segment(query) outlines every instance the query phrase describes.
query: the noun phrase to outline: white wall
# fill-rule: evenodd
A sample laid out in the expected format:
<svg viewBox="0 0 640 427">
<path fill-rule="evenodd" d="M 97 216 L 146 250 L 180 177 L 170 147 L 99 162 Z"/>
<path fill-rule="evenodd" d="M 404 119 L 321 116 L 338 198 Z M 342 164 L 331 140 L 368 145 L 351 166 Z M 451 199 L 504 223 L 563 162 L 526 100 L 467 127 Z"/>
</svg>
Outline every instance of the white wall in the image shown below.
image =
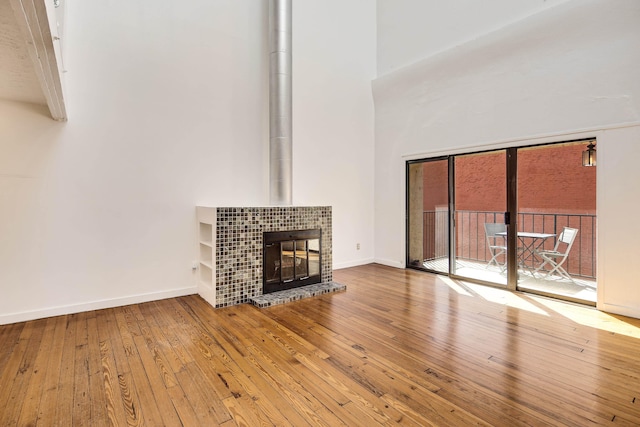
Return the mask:
<svg viewBox="0 0 640 427">
<path fill-rule="evenodd" d="M 638 189 L 626 184 L 627 192 L 609 190 L 623 178 L 630 182 L 639 182 L 640 173 L 632 160 L 637 153 L 637 132 L 624 126 L 640 124 L 640 80 L 636 77 L 640 64 L 640 3 L 632 0 L 573 0 L 539 13 L 520 22 L 381 77 L 373 83 L 376 110 L 375 229 L 376 260 L 389 265 L 404 266 L 404 164 L 406 159 L 548 141 L 560 141 L 582 136 L 598 136 L 598 242 L 600 307 L 640 317 L 640 298 L 633 270 L 622 266 L 620 260 L 639 253 L 634 242 L 640 241 L 640 231 L 631 226 L 625 234 L 620 229 L 620 216 L 640 209 Z"/>
<path fill-rule="evenodd" d="M 374 213 L 373 209 L 374 115 L 371 81 L 376 74 L 376 16 L 375 3 L 368 0 L 333 0 L 303 1 L 295 0 L 293 4 L 293 75 L 294 205 L 333 205 L 333 267 L 339 268 L 372 262 L 374 253 L 373 230 Z"/>
<path fill-rule="evenodd" d="M 406 66 L 440 52 L 469 41 L 483 34 L 491 32 L 536 13 L 557 5 L 568 0 L 492 0 L 488 1 L 466 0 L 432 1 L 416 0 L 377 0 L 378 18 L 377 48 L 378 52 L 378 75 L 382 75 Z"/>
<path fill-rule="evenodd" d="M 41 107 L 0 101 L 0 323 L 196 292 L 191 263 L 195 256 L 195 206 L 263 205 L 267 203 L 268 111 L 267 1 L 193 0 L 188 2 L 115 0 L 107 3 L 94 0 L 67 3 L 64 53 L 68 123 L 55 123 Z M 362 0 L 339 3 L 343 18 L 333 25 L 332 14 L 339 2 L 317 1 L 294 3 L 294 28 L 301 33 L 294 46 L 294 72 L 313 71 L 313 75 L 294 77 L 294 133 L 294 203 L 334 205 L 334 266 L 347 265 L 373 258 L 373 191 L 372 146 L 373 109 L 369 83 L 375 71 L 375 7 Z M 326 22 L 332 22 L 332 38 L 315 40 L 325 32 Z M 363 244 L 363 251 L 356 252 L 354 239 Z M 317 55 L 307 56 L 306 49 L 318 49 Z M 347 43 L 336 43 L 334 38 L 349 38 Z M 297 163 L 304 159 L 311 162 L 307 167 Z M 355 21 L 359 36 L 352 37 Z"/>
<path fill-rule="evenodd" d="M 598 199 L 598 293 L 598 307 L 602 310 L 640 318 L 640 287 L 638 283 L 636 267 L 640 256 L 640 222 L 636 220 L 636 213 L 640 207 L 640 169 L 637 162 L 640 157 L 640 125 L 632 127 L 608 130 L 601 133 L 598 138 L 598 181 L 597 185 Z"/>
</svg>

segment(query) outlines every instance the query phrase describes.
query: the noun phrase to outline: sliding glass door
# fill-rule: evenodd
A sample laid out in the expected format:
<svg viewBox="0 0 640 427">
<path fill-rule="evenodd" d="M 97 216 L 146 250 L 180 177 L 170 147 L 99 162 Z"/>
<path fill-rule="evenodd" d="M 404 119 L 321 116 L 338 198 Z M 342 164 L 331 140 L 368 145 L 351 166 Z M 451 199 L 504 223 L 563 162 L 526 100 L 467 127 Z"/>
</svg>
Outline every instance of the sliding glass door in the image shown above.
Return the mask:
<svg viewBox="0 0 640 427">
<path fill-rule="evenodd" d="M 499 150 L 474 154 L 454 156 L 454 197 L 455 261 L 451 273 L 457 276 L 507 286 L 507 229 L 504 219 L 506 208 L 506 150 Z"/>
<path fill-rule="evenodd" d="M 506 264 L 507 258 L 504 214 L 506 207 L 505 178 L 505 150 L 492 152 L 407 162 L 407 265 L 413 268 L 503 285 L 507 284 Z"/>
<path fill-rule="evenodd" d="M 566 299 L 596 302 L 595 240 L 596 232 L 596 167 L 583 167 L 581 159 L 589 141 L 574 142 L 522 148 L 518 150 L 517 164 L 518 226 L 518 242 L 521 249 L 517 287 L 522 290 L 562 297 Z"/>
<path fill-rule="evenodd" d="M 595 203 L 595 168 L 582 166 L 582 157 L 590 141 L 585 140 L 457 155 L 407 162 L 407 266 L 483 283 L 554 296 L 576 301 L 594 303 L 596 297 L 595 246 L 596 226 Z"/>
</svg>

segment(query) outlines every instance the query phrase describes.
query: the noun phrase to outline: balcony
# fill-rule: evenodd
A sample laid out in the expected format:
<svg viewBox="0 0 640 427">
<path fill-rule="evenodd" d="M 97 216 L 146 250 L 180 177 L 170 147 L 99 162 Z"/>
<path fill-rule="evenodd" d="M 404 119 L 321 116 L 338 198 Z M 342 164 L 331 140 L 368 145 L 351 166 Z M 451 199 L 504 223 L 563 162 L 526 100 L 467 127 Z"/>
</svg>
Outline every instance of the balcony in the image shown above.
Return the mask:
<svg viewBox="0 0 640 427">
<path fill-rule="evenodd" d="M 519 212 L 518 217 L 518 231 L 541 233 L 560 234 L 565 226 L 579 229 L 578 234 L 566 262 L 562 265 L 570 275 L 571 280 L 555 275 L 544 277 L 547 271 L 546 267 L 534 274 L 542 260 L 532 257 L 520 263 L 518 285 L 519 289 L 536 291 L 547 294 L 564 296 L 572 299 L 596 302 L 596 216 L 589 214 L 526 212 Z M 503 223 L 503 212 L 485 211 L 455 211 L 456 229 L 456 254 L 455 275 L 506 285 L 506 272 L 497 266 L 488 264 L 492 257 L 487 242 L 484 229 L 484 223 Z M 444 272 L 449 270 L 448 249 L 448 228 L 446 211 L 424 211 L 423 216 L 423 249 L 424 259 L 422 265 L 426 269 Z M 545 240 L 538 250 L 552 250 L 555 244 L 555 238 Z M 500 265 L 505 262 L 504 255 L 500 255 L 497 260 Z"/>
</svg>

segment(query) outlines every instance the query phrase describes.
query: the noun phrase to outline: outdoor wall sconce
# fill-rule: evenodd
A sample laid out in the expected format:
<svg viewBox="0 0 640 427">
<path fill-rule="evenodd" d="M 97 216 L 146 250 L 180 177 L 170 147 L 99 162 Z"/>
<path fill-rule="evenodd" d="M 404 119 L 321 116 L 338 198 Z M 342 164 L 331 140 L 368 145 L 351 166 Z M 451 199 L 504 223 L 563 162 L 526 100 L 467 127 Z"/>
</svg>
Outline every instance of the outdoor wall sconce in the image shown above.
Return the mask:
<svg viewBox="0 0 640 427">
<path fill-rule="evenodd" d="M 582 165 L 585 166 L 596 166 L 596 151 L 595 146 L 593 142 L 590 142 L 586 149 L 582 154 Z"/>
</svg>

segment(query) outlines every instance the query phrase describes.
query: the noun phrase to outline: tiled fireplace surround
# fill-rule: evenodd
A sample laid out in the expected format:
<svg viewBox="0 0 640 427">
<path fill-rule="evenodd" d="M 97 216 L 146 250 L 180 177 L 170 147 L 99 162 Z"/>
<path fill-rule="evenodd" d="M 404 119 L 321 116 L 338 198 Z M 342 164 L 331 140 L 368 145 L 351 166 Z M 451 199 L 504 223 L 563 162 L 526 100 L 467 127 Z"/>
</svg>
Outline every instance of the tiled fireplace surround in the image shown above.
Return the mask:
<svg viewBox="0 0 640 427">
<path fill-rule="evenodd" d="M 330 206 L 287 206 L 280 207 L 198 207 L 197 212 L 200 231 L 200 282 L 198 286 L 200 294 L 211 304 L 218 308 L 249 302 L 250 298 L 262 295 L 263 245 L 263 233 L 273 231 L 286 231 L 321 228 L 322 250 L 321 283 L 332 282 L 332 212 Z M 207 235 L 209 229 L 210 225 L 211 236 Z"/>
</svg>

